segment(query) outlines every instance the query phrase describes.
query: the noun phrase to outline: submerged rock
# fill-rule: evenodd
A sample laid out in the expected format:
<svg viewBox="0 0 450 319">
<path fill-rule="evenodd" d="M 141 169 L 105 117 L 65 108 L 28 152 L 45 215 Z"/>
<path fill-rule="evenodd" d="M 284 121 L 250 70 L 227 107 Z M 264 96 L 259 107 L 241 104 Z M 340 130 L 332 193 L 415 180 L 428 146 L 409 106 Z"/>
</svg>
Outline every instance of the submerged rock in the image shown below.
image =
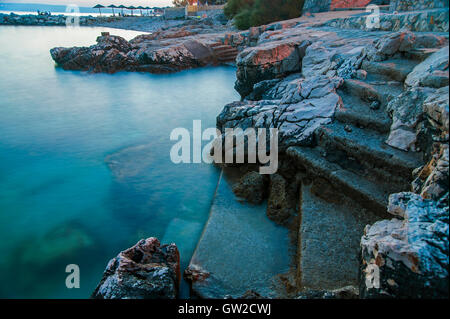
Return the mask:
<svg viewBox="0 0 450 319">
<path fill-rule="evenodd" d="M 175 244 L 161 245 L 158 239 L 152 237 L 141 240 L 134 246 L 122 252 L 116 257 L 109 262 L 107 267 L 99 284 L 92 295 L 93 298 L 104 299 L 146 299 L 165 298 L 172 299 L 177 297 L 180 278 L 180 258 L 178 250 Z"/>
<path fill-rule="evenodd" d="M 265 180 L 264 176 L 254 171 L 252 171 L 245 174 L 239 181 L 239 182 L 234 185 L 232 189 L 236 196 L 246 199 L 249 203 L 256 204 L 260 204 L 264 200 L 265 194 Z"/>
<path fill-rule="evenodd" d="M 366 298 L 393 297 L 402 298 L 441 298 L 448 297 L 449 287 L 448 269 L 449 265 L 449 216 L 448 193 L 438 201 L 424 199 L 418 194 L 404 192 L 391 195 L 389 199 L 388 212 L 398 217 L 391 220 L 383 220 L 367 227 L 361 240 L 362 256 L 360 290 L 361 297 Z"/>
<path fill-rule="evenodd" d="M 267 216 L 272 220 L 280 224 L 284 224 L 291 216 L 295 214 L 295 200 L 293 205 L 291 198 L 289 198 L 287 181 L 279 174 L 274 174 L 270 176 L 270 182 L 269 195 L 267 207 Z"/>
</svg>

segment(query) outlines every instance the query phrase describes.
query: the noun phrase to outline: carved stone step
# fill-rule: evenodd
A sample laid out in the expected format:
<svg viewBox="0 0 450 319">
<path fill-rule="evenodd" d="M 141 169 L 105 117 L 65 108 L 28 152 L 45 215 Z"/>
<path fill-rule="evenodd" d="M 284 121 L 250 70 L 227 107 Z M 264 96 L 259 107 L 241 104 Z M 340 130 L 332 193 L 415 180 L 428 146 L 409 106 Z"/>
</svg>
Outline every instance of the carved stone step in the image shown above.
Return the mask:
<svg viewBox="0 0 450 319">
<path fill-rule="evenodd" d="M 383 107 L 387 105 L 389 101 L 401 94 L 403 91 L 403 87 L 401 82 L 395 81 L 364 81 L 353 79 L 346 79 L 344 82 L 344 88 L 349 92 L 361 98 L 362 100 L 370 102 L 375 101 L 379 101 Z"/>
<path fill-rule="evenodd" d="M 375 130 L 381 133 L 385 133 L 389 132 L 391 124 L 391 120 L 382 108 L 377 109 L 368 102 L 362 100 L 358 97 L 350 94 L 340 89 L 337 93 L 340 95 L 342 102 L 338 109 L 336 110 L 335 115 L 336 120 L 340 121 L 340 122 L 354 125 L 358 127 L 363 127 L 368 129 Z"/>
<path fill-rule="evenodd" d="M 405 152 L 388 146 L 385 142 L 385 137 L 375 132 L 336 122 L 319 128 L 316 133 L 318 144 L 329 152 L 336 150 L 342 150 L 350 157 L 357 159 L 361 164 L 369 169 L 380 173 L 385 172 L 387 176 L 391 177 L 400 181 L 404 181 L 405 186 L 411 182 L 411 172 L 422 164 L 420 153 L 410 152 Z"/>
<path fill-rule="evenodd" d="M 387 217 L 386 208 L 388 201 L 388 196 L 393 190 L 387 185 L 371 182 L 366 178 L 341 167 L 340 165 L 328 161 L 323 155 L 320 149 L 294 146 L 287 149 L 287 155 L 291 157 L 296 163 L 301 165 L 314 176 L 321 177 L 326 180 L 343 194 L 351 198 L 367 209 L 376 213 L 382 217 Z"/>
<path fill-rule="evenodd" d="M 376 74 L 385 76 L 395 81 L 403 82 L 407 76 L 420 61 L 411 60 L 405 59 L 393 59 L 379 62 L 364 60 L 360 68 L 364 70 L 371 74 Z"/>
</svg>

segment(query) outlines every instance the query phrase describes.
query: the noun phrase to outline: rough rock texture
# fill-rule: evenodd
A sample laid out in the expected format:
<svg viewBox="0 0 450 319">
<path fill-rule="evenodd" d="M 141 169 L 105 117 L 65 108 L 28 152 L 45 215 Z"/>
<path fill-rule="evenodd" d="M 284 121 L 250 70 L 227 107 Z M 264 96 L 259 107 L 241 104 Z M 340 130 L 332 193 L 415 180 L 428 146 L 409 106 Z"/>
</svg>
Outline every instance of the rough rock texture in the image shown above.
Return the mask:
<svg viewBox="0 0 450 319">
<path fill-rule="evenodd" d="M 298 45 L 294 42 L 286 42 L 270 42 L 262 45 L 256 50 L 249 48 L 240 53 L 237 59 L 238 70 L 237 73 L 237 81 L 235 86 L 238 92 L 244 97 L 252 91 L 254 84 L 260 81 L 286 75 L 290 73 L 299 72 L 301 68 L 301 61 L 305 53 L 304 48 L 308 43 Z"/>
<path fill-rule="evenodd" d="M 255 204 L 260 204 L 264 200 L 265 192 L 265 177 L 257 172 L 252 171 L 245 174 L 239 181 L 239 182 L 232 186 L 233 192 L 239 197 L 245 199 L 250 203 Z"/>
<path fill-rule="evenodd" d="M 418 50 L 429 48 L 437 49 L 438 48 L 442 48 L 448 45 L 448 38 L 434 34 L 423 33 L 425 34 L 402 31 L 389 34 L 381 37 L 371 45 L 369 45 L 364 49 L 367 59 L 371 61 L 383 61 L 398 54 L 407 55 Z"/>
<path fill-rule="evenodd" d="M 159 241 L 155 238 L 149 238 L 140 241 L 134 246 L 122 252 L 116 257 L 109 262 L 102 279 L 92 295 L 93 298 L 106 299 L 145 299 L 166 298 L 171 299 L 176 298 L 180 279 L 180 258 L 176 244 L 164 245 L 160 245 Z"/>
<path fill-rule="evenodd" d="M 425 9 L 444 8 L 449 6 L 449 2 L 446 0 L 391 0 L 390 5 L 390 11 L 404 11 L 421 10 Z"/>
<path fill-rule="evenodd" d="M 424 198 L 437 200 L 446 194 L 449 189 L 449 154 L 448 139 L 446 143 L 440 144 L 436 152 L 432 156 L 431 160 L 422 168 L 418 172 L 417 176 L 413 182 L 412 185 L 413 190 Z"/>
<path fill-rule="evenodd" d="M 90 47 L 54 48 L 50 51 L 53 58 L 57 64 L 68 70 L 84 70 L 94 72 L 103 72 L 112 73 L 120 71 L 144 71 L 154 73 L 165 73 L 203 66 L 214 63 L 214 55 L 212 51 L 206 44 L 192 39 L 181 42 L 177 41 L 167 46 L 155 45 L 151 39 L 147 41 L 143 40 L 143 36 L 139 36 L 136 39 L 129 42 L 120 37 L 107 35 L 98 37 L 97 44 Z"/>
<path fill-rule="evenodd" d="M 84 70 L 94 72 L 103 72 L 112 73 L 120 71 L 138 71 L 154 73 L 166 73 L 210 65 L 216 65 L 226 62 L 233 61 L 237 53 L 229 46 L 217 47 L 223 43 L 225 34 L 216 32 L 223 31 L 223 27 L 218 27 L 206 25 L 202 22 L 186 23 L 184 25 L 166 30 L 159 30 L 151 34 L 140 35 L 129 41 L 117 36 L 109 35 L 102 36 L 97 38 L 97 44 L 88 47 L 54 48 L 50 51 L 52 57 L 58 65 L 67 70 Z M 229 58 L 224 62 L 223 57 Z"/>
<path fill-rule="evenodd" d="M 393 147 L 407 151 L 409 150 L 416 151 L 417 147 L 417 137 L 419 128 L 419 124 L 423 119 L 423 114 L 424 114 L 422 106 L 425 100 L 433 91 L 433 90 L 425 88 L 413 88 L 406 91 L 390 102 L 387 107 L 387 111 L 392 114 L 393 122 L 391 126 L 390 133 L 386 143 Z"/>
<path fill-rule="evenodd" d="M 447 46 L 441 49 L 430 56 L 424 61 L 420 64 L 416 66 L 412 72 L 406 77 L 405 84 L 408 86 L 423 86 L 439 88 L 445 86 L 449 86 L 449 47 Z"/>
<path fill-rule="evenodd" d="M 448 298 L 449 286 L 448 270 L 449 262 L 449 220 L 448 193 L 438 201 L 426 200 L 417 194 L 405 192 L 391 195 L 389 201 L 388 212 L 398 217 L 391 220 L 385 220 L 377 222 L 371 226 L 367 226 L 361 241 L 362 255 L 361 284 L 360 295 L 364 298 L 389 297 L 412 298 Z"/>
<path fill-rule="evenodd" d="M 293 75 L 274 85 L 274 86 L 263 94 L 262 100 L 237 102 L 226 105 L 217 118 L 217 127 L 225 133 L 225 128 L 233 128 L 238 127 L 244 130 L 249 127 L 260 128 L 279 128 L 279 148 L 284 149 L 290 145 L 307 145 L 311 143 L 314 130 L 324 124 L 330 123 L 336 109 L 341 101 L 335 90 L 342 84 L 341 78 L 331 78 L 324 76 L 320 76 L 304 79 L 297 75 Z"/>
</svg>

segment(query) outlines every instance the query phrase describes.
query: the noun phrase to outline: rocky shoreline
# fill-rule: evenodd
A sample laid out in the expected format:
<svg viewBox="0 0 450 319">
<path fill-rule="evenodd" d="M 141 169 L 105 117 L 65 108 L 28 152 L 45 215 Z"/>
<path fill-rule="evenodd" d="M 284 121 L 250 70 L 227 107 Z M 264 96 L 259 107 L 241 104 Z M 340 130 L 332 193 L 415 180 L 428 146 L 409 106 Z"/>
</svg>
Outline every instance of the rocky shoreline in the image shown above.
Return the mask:
<svg viewBox="0 0 450 319">
<path fill-rule="evenodd" d="M 225 128 L 279 128 L 280 165 L 277 173 L 267 178 L 255 173 L 255 166 L 224 167 L 209 220 L 185 277 L 192 282 L 193 292 L 201 297 L 300 298 L 448 298 L 449 231 L 448 184 L 449 101 L 448 34 L 448 9 L 437 9 L 446 13 L 446 19 L 434 18 L 432 27 L 419 27 L 428 24 L 429 16 L 418 12 L 393 13 L 384 15 L 382 27 L 376 30 L 366 30 L 352 12 L 345 17 L 316 22 L 302 18 L 279 22 L 240 32 L 226 30 L 200 22 L 192 22 L 148 35 L 141 35 L 130 41 L 108 34 L 102 35 L 92 47 L 53 48 L 51 54 L 56 63 L 65 69 L 98 72 L 138 71 L 162 73 L 225 63 L 235 63 L 237 71 L 236 89 L 243 99 L 227 104 L 217 118 L 217 128 L 225 134 Z M 261 238 L 261 229 L 270 229 L 275 224 L 289 230 L 292 244 L 283 244 L 288 255 L 276 260 L 289 260 L 290 270 L 280 263 L 269 270 L 260 267 L 256 279 L 249 275 L 235 281 L 228 273 L 248 274 L 248 262 L 241 263 L 249 253 L 248 238 Z M 117 275 L 116 264 L 129 259 L 148 268 L 143 253 L 136 259 L 123 252 L 108 266 L 100 286 Z M 273 231 L 270 240 L 260 239 L 268 249 L 282 249 L 278 243 L 286 243 L 286 233 Z M 217 232 L 217 225 L 225 223 L 237 232 L 221 239 Z M 264 249 L 258 249 L 259 243 L 254 243 L 255 249 L 251 252 L 256 260 L 265 260 Z M 242 220 L 254 226 L 243 230 L 232 222 L 241 214 Z M 226 200 L 250 202 L 257 206 L 225 205 Z M 104 298 L 122 298 L 127 296 L 102 294 Z M 217 251 L 213 240 L 226 245 Z M 170 263 L 159 257 L 160 266 L 165 267 Z M 264 214 L 256 226 L 255 218 Z M 106 290 L 115 290 L 113 282 Z M 137 297 L 148 297 L 147 292 Z"/>
</svg>

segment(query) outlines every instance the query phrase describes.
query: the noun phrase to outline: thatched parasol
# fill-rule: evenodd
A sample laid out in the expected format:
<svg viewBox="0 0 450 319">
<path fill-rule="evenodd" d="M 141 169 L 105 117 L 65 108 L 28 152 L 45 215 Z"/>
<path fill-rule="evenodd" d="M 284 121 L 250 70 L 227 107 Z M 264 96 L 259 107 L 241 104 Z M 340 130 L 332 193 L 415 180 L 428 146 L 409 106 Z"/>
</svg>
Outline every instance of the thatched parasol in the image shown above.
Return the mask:
<svg viewBox="0 0 450 319">
<path fill-rule="evenodd" d="M 145 8 L 141 6 L 139 6 L 136 8 L 140 10 L 141 17 L 143 15 L 142 12 L 143 8 L 144 10 Z"/>
<path fill-rule="evenodd" d="M 113 4 L 112 4 L 107 7 L 112 9 L 113 16 L 115 16 L 114 8 L 116 8 L 118 7 Z"/>
<path fill-rule="evenodd" d="M 126 9 L 127 7 L 123 5 L 121 5 L 117 7 L 121 9 L 122 17 L 124 14 L 123 9 Z"/>
<path fill-rule="evenodd" d="M 133 17 L 133 10 L 134 10 L 137 8 L 133 6 L 129 6 L 129 7 L 126 8 L 130 10 L 131 10 L 131 14 Z"/>
<path fill-rule="evenodd" d="M 94 8 L 95 8 L 99 10 L 99 13 L 101 17 L 101 8 L 106 8 L 102 5 L 98 4 L 93 7 Z"/>
</svg>

